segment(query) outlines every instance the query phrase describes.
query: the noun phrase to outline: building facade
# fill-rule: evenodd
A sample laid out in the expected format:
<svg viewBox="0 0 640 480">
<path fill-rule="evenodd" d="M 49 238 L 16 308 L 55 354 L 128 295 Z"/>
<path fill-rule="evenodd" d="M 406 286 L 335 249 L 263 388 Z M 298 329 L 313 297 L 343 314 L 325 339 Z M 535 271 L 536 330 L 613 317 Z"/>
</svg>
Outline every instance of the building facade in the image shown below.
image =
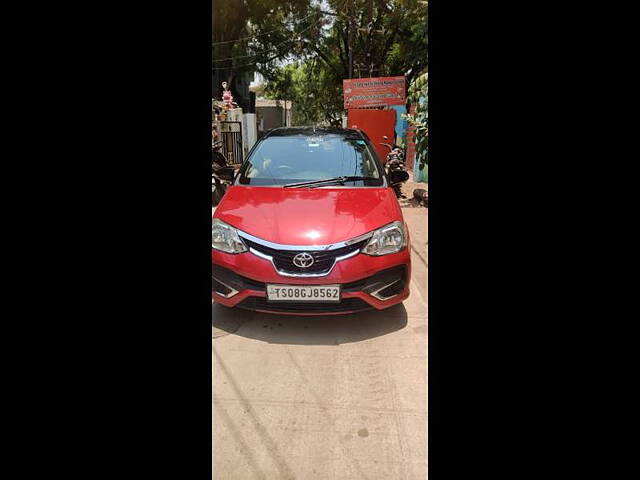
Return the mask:
<svg viewBox="0 0 640 480">
<path fill-rule="evenodd" d="M 259 99 L 255 101 L 255 109 L 257 117 L 258 133 L 260 136 L 268 130 L 284 126 L 291 126 L 291 118 L 292 102 L 286 102 L 286 111 L 285 108 L 285 102 L 280 100 L 275 100 Z"/>
</svg>

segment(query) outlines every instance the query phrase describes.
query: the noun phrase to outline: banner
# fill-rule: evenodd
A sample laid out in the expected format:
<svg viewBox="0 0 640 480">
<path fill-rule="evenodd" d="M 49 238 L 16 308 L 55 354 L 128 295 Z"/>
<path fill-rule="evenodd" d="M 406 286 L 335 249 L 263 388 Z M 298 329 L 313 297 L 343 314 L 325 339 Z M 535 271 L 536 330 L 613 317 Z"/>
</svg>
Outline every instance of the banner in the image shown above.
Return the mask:
<svg viewBox="0 0 640 480">
<path fill-rule="evenodd" d="M 398 105 L 403 105 L 406 103 L 405 76 L 399 76 L 397 77 L 386 77 L 370 78 L 348 79 L 343 80 L 344 106 L 345 109 L 379 106 Z"/>
</svg>

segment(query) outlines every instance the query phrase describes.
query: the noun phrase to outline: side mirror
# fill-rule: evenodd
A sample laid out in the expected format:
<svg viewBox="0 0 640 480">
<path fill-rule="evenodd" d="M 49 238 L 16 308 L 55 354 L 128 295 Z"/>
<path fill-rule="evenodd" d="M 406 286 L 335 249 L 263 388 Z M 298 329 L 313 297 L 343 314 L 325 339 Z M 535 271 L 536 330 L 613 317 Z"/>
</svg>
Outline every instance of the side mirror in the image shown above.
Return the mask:
<svg viewBox="0 0 640 480">
<path fill-rule="evenodd" d="M 230 166 L 224 166 L 226 167 L 222 167 L 215 172 L 215 175 L 220 179 L 226 181 L 233 181 L 235 177 L 235 171 L 234 167 Z"/>
<path fill-rule="evenodd" d="M 409 178 L 409 176 L 408 172 L 401 170 L 394 170 L 390 172 L 389 173 L 390 181 L 394 184 L 407 182 Z"/>
</svg>

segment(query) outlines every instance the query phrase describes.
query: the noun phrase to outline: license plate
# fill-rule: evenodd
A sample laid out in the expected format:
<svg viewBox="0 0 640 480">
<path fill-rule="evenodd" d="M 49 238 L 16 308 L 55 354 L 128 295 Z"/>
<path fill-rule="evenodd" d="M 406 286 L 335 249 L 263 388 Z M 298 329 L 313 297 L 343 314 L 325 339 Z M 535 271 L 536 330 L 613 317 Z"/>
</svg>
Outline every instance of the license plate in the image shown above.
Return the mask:
<svg viewBox="0 0 640 480">
<path fill-rule="evenodd" d="M 330 302 L 340 302 L 340 285 L 334 285 L 309 286 L 293 285 L 277 285 L 269 284 L 267 287 L 267 297 L 268 301 L 291 301 Z"/>
</svg>

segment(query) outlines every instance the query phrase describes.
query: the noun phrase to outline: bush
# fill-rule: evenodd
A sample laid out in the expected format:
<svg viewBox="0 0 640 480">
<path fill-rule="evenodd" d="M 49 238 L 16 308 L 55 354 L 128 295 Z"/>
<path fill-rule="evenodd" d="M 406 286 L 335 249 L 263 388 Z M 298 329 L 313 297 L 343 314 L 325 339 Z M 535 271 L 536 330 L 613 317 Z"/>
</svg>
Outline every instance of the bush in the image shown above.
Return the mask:
<svg viewBox="0 0 640 480">
<path fill-rule="evenodd" d="M 428 71 L 416 78 L 416 79 L 409 89 L 409 99 L 411 104 L 416 106 L 415 112 L 406 116 L 408 121 L 415 129 L 414 138 L 416 154 L 416 164 L 419 170 L 426 170 L 428 163 Z"/>
</svg>

